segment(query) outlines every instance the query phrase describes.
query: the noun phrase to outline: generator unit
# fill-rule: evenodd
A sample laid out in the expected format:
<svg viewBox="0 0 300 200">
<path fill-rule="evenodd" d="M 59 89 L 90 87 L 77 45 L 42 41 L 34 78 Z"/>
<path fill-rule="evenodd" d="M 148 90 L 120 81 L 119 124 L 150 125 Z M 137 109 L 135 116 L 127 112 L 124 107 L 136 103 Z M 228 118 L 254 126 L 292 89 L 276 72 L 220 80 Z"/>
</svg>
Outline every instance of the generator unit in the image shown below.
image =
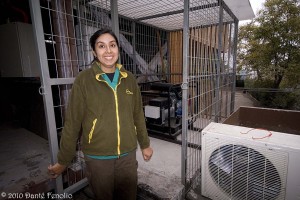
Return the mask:
<svg viewBox="0 0 300 200">
<path fill-rule="evenodd" d="M 148 103 L 145 107 L 145 111 L 146 123 L 149 134 L 164 137 L 174 138 L 181 133 L 182 114 L 181 99 L 182 101 L 181 86 L 178 84 L 174 84 L 158 82 L 156 83 L 150 83 L 150 90 L 141 92 L 143 96 L 147 96 Z"/>
</svg>

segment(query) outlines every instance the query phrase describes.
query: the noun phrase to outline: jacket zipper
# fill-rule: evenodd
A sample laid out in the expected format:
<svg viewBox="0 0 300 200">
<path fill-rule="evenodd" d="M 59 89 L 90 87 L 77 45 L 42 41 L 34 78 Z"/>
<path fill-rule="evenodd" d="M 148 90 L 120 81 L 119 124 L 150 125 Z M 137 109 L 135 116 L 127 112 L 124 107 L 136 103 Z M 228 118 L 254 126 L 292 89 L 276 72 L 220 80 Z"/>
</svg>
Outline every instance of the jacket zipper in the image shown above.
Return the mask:
<svg viewBox="0 0 300 200">
<path fill-rule="evenodd" d="M 116 109 L 117 125 L 117 130 L 118 144 L 117 146 L 118 156 L 120 156 L 120 128 L 119 119 L 118 104 L 118 100 L 117 93 L 118 92 L 114 91 L 115 100 L 116 104 Z M 117 87 L 116 88 L 117 90 Z"/>
<path fill-rule="evenodd" d="M 121 82 L 121 79 L 125 78 L 121 76 L 119 82 L 116 86 L 116 89 L 115 90 L 105 81 L 98 79 L 96 80 L 103 82 L 105 82 L 112 90 L 114 94 L 116 109 L 117 131 L 117 148 L 118 158 L 120 158 L 120 153 L 121 155 L 120 150 L 120 124 L 119 119 L 118 104 L 117 89 Z"/>
<path fill-rule="evenodd" d="M 92 139 L 95 126 L 97 122 L 97 118 L 93 120 L 93 125 L 90 131 L 89 135 L 89 139 L 88 143 L 90 144 L 90 143 Z"/>
<path fill-rule="evenodd" d="M 120 158 L 120 153 L 121 155 L 120 150 L 120 124 L 119 117 L 118 106 L 118 102 L 117 89 L 121 82 L 121 79 L 123 79 L 122 75 L 121 77 L 118 84 L 117 83 L 116 88 L 114 92 L 115 98 L 116 108 L 117 124 L 117 131 L 118 129 L 117 133 L 118 131 L 117 137 L 118 135 L 118 148 L 117 146 L 118 150 L 117 148 L 118 152 L 118 158 Z"/>
</svg>

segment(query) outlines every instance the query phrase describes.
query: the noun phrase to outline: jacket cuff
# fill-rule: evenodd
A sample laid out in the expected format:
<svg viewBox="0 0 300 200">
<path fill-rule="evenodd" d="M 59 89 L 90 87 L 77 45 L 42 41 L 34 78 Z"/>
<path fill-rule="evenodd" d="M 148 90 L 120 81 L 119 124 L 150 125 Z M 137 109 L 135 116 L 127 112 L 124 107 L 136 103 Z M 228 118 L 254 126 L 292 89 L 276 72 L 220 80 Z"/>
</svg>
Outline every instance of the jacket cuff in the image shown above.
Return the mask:
<svg viewBox="0 0 300 200">
<path fill-rule="evenodd" d="M 150 147 L 150 142 L 148 138 L 148 141 L 143 144 L 140 144 L 140 147 L 142 150 L 147 148 Z"/>
</svg>

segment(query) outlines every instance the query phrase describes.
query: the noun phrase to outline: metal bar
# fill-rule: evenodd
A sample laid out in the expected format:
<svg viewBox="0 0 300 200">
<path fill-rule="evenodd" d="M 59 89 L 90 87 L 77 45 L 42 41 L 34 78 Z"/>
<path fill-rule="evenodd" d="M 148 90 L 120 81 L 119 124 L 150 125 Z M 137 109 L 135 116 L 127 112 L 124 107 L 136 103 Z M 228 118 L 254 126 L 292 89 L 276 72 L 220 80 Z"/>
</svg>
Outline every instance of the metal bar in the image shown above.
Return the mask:
<svg viewBox="0 0 300 200">
<path fill-rule="evenodd" d="M 183 73 L 182 94 L 182 140 L 181 171 L 181 177 L 182 183 L 185 187 L 186 183 L 186 179 L 187 161 L 187 142 L 188 120 L 188 71 L 189 61 L 188 62 L 189 49 L 189 0 L 185 0 L 184 3 L 184 8 L 183 29 L 183 60 Z"/>
<path fill-rule="evenodd" d="M 132 21 L 131 26 L 133 38 L 132 39 L 133 55 L 133 72 L 136 76 L 137 72 L 137 67 L 136 52 L 136 22 Z"/>
<path fill-rule="evenodd" d="M 64 193 L 68 194 L 72 194 L 83 188 L 88 185 L 88 181 L 87 178 L 85 178 L 81 180 L 70 186 L 63 191 Z"/>
<path fill-rule="evenodd" d="M 184 13 L 184 9 L 179 10 L 170 12 L 163 13 L 150 16 L 143 17 L 135 19 L 138 21 L 146 20 L 150 19 L 157 18 L 161 17 L 166 16 L 177 14 Z M 213 3 L 209 4 L 193 7 L 188 10 L 193 11 L 194 11 L 198 10 L 203 9 L 214 7 L 217 7 L 218 5 L 218 3 Z"/>
<path fill-rule="evenodd" d="M 41 80 L 41 84 L 44 89 L 44 93 L 43 97 L 45 113 L 46 117 L 49 146 L 51 158 L 51 163 L 57 163 L 58 144 L 56 127 L 55 116 L 53 108 L 53 98 L 52 93 L 51 86 L 48 81 L 50 76 L 49 73 L 49 67 L 47 61 L 47 56 L 45 43 L 44 38 L 44 33 L 41 13 L 40 6 L 40 1 L 34 0 L 30 0 L 30 10 L 31 14 L 35 40 L 35 45 L 37 49 L 39 59 L 38 60 L 40 67 Z M 55 181 L 55 189 L 56 193 L 62 193 L 63 189 L 62 176 L 59 176 Z"/>
<path fill-rule="evenodd" d="M 228 44 L 227 53 L 228 51 L 227 66 L 226 71 L 229 72 L 230 66 L 230 61 L 232 58 L 232 53 L 231 55 L 232 49 L 232 40 L 233 25 L 231 24 L 229 25 L 228 36 Z M 231 90 L 226 92 L 227 93 L 226 97 L 228 101 L 228 99 L 230 95 L 229 103 L 226 102 L 226 118 L 231 114 L 231 110 L 230 110 L 232 102 L 232 88 L 230 88 L 230 84 L 232 84 L 232 78 L 229 78 L 232 76 L 227 76 L 227 88 Z M 229 93 L 230 91 L 230 94 L 227 94 Z M 229 111 L 229 115 L 228 113 Z"/>
<path fill-rule="evenodd" d="M 208 25 L 203 25 L 195 26 L 196 30 L 198 27 L 199 29 L 204 28 L 205 28 L 213 26 L 216 26 L 220 23 L 212 23 Z M 223 22 L 223 24 L 229 24 L 234 23 L 233 19 L 232 21 Z M 173 32 L 180 31 L 183 29 L 175 29 L 173 30 L 171 31 Z"/>
<path fill-rule="evenodd" d="M 150 24 L 145 23 L 141 21 L 136 20 L 138 19 L 133 19 L 129 17 L 119 14 L 119 17 L 123 19 L 128 19 L 126 20 L 132 21 L 138 24 L 145 25 L 145 26 L 154 28 L 158 30 L 164 31 L 168 31 L 168 30 L 158 27 L 155 26 Z M 181 28 L 180 30 L 182 30 Z"/>
<path fill-rule="evenodd" d="M 170 37 L 170 32 L 168 32 L 167 35 L 167 42 L 168 40 L 167 45 L 168 45 L 167 50 L 167 63 L 171 63 L 171 62 L 170 55 L 171 57 L 170 48 L 171 48 L 170 43 L 171 38 Z M 167 78 L 166 80 L 167 82 L 171 82 L 171 77 L 170 73 L 171 69 L 170 71 L 170 67 L 169 65 L 166 69 L 166 73 L 165 73 Z"/>
<path fill-rule="evenodd" d="M 119 33 L 120 35 L 119 29 L 119 25 L 118 8 L 118 0 L 110 0 L 111 10 L 111 27 L 113 32 L 114 32 L 120 42 L 119 37 Z M 119 56 L 118 62 L 121 63 L 121 56 Z M 120 55 L 120 52 L 119 53 Z"/>
<path fill-rule="evenodd" d="M 215 122 L 219 122 L 220 108 L 220 76 L 221 70 L 220 72 L 222 58 L 221 55 L 222 44 L 223 24 L 223 0 L 220 0 L 219 3 L 220 3 L 219 10 L 219 18 L 218 37 L 218 53 L 217 51 L 218 57 L 217 63 L 216 78 L 216 85 L 215 110 Z"/>
<path fill-rule="evenodd" d="M 222 0 L 222 6 L 224 10 L 228 13 L 231 18 L 232 16 L 233 21 L 238 21 L 238 19 L 229 8 L 226 3 Z"/>
<path fill-rule="evenodd" d="M 52 79 L 50 78 L 46 81 L 48 81 L 49 85 L 62 85 L 73 84 L 75 79 L 76 78 L 64 78 Z"/>
<path fill-rule="evenodd" d="M 111 26 L 112 30 L 116 35 L 119 40 L 119 26 L 118 9 L 118 0 L 112 0 L 110 1 L 111 9 Z"/>
<path fill-rule="evenodd" d="M 237 50 L 238 34 L 238 20 L 236 20 L 234 24 L 234 28 L 235 28 L 234 32 L 233 49 L 233 75 L 232 80 L 233 78 L 232 85 L 232 92 L 231 97 L 232 101 L 231 102 L 230 113 L 232 113 L 234 112 L 235 102 L 236 83 L 236 68 Z"/>
<path fill-rule="evenodd" d="M 120 29 L 119 33 L 120 31 L 120 34 L 126 35 L 133 36 L 133 34 L 128 32 L 122 31 Z"/>
</svg>

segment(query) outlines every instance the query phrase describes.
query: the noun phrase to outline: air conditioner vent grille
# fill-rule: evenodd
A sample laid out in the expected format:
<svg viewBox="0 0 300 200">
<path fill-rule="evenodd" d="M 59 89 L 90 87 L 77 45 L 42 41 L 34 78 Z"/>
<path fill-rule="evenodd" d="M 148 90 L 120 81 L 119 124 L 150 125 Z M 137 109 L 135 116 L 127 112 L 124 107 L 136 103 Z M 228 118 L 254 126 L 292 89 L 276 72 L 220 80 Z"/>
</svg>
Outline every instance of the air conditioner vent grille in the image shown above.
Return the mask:
<svg viewBox="0 0 300 200">
<path fill-rule="evenodd" d="M 206 157 L 208 165 L 206 166 L 215 185 L 221 189 L 230 199 L 253 200 L 259 200 L 263 199 L 268 200 L 281 199 L 285 199 L 285 189 L 287 172 L 288 154 L 282 151 L 259 146 L 253 146 L 239 142 L 238 144 L 233 144 L 233 142 L 222 140 L 221 145 L 219 140 L 215 138 L 210 138 L 206 140 Z M 207 188 L 209 191 L 209 184 Z M 217 197 L 218 193 L 214 196 Z"/>
</svg>

